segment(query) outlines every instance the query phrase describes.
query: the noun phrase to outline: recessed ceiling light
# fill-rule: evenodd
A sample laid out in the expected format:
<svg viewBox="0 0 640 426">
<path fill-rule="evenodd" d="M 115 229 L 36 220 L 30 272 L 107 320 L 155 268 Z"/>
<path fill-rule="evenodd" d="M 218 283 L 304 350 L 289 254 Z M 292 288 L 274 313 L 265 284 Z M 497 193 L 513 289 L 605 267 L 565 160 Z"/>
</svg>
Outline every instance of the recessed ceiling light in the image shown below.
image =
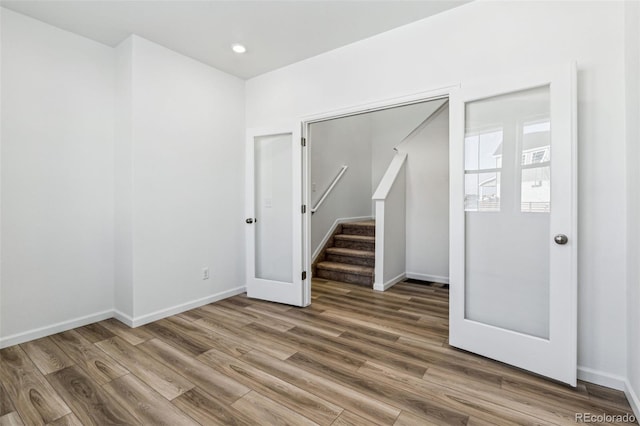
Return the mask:
<svg viewBox="0 0 640 426">
<path fill-rule="evenodd" d="M 246 52 L 246 50 L 247 50 L 245 46 L 241 44 L 233 44 L 231 47 L 234 52 L 237 53 L 241 54 Z"/>
</svg>

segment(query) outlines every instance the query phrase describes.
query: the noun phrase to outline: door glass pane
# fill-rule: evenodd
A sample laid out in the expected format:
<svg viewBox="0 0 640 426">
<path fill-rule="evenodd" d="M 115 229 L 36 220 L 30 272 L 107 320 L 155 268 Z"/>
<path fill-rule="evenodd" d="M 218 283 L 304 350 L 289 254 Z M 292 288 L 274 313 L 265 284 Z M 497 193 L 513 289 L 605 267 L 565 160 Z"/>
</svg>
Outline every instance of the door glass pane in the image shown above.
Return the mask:
<svg viewBox="0 0 640 426">
<path fill-rule="evenodd" d="M 549 338 L 549 257 L 550 235 L 549 223 L 550 199 L 550 107 L 549 86 L 537 88 L 469 102 L 465 106 L 465 318 L 474 321 L 543 338 Z"/>
<path fill-rule="evenodd" d="M 293 218 L 292 199 L 292 134 L 283 134 L 281 135 L 259 136 L 254 139 L 255 195 L 255 278 L 286 282 L 292 282 L 292 222 Z"/>
<path fill-rule="evenodd" d="M 500 211 L 500 170 L 502 166 L 502 150 L 503 132 L 501 128 L 466 132 L 465 137 L 465 211 Z"/>
<path fill-rule="evenodd" d="M 550 156 L 551 128 L 549 119 L 544 120 L 525 124 L 522 129 L 521 182 L 521 211 L 533 213 L 550 212 Z"/>
</svg>

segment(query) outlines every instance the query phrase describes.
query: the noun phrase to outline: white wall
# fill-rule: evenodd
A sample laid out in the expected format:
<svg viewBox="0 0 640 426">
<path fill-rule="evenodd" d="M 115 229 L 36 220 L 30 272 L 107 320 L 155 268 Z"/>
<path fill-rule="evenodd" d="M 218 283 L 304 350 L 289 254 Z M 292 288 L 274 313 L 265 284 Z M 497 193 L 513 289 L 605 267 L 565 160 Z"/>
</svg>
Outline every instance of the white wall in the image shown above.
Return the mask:
<svg viewBox="0 0 640 426">
<path fill-rule="evenodd" d="M 101 313 L 112 310 L 114 269 L 113 244 L 113 153 L 114 57 L 113 49 L 3 8 L 1 21 L 2 151 L 2 261 L 0 323 L 1 345 L 9 345 L 25 333 L 38 329 L 40 335 L 99 319 Z"/>
<path fill-rule="evenodd" d="M 640 3 L 629 1 L 625 4 L 626 20 L 625 54 L 626 68 L 626 120 L 627 142 L 628 199 L 627 210 L 628 241 L 627 245 L 628 255 L 628 292 L 627 297 L 628 321 L 628 385 L 627 394 L 635 409 L 636 416 L 640 417 L 640 224 L 638 220 L 640 216 L 640 167 L 640 100 Z"/>
<path fill-rule="evenodd" d="M 410 137 L 400 149 L 408 153 L 406 169 L 407 179 L 407 193 L 406 226 L 407 232 L 406 247 L 406 271 L 409 278 L 448 283 L 449 273 L 449 122 L 448 107 L 433 117 L 424 128 Z"/>
<path fill-rule="evenodd" d="M 5 346 L 112 316 L 115 308 L 118 318 L 135 325 L 239 292 L 244 286 L 244 217 L 243 213 L 244 159 L 244 81 L 134 36 L 113 49 L 10 11 L 2 9 L 2 267 L 0 345 Z M 210 267 L 211 279 L 201 280 L 202 267 Z"/>
<path fill-rule="evenodd" d="M 370 128 L 372 152 L 372 187 L 374 191 L 378 186 L 391 161 L 395 154 L 394 148 L 400 143 L 445 101 L 440 100 L 393 108 L 386 109 L 374 112 L 370 114 L 371 130 Z"/>
<path fill-rule="evenodd" d="M 252 79 L 247 82 L 247 124 L 251 127 L 267 126 L 272 123 L 415 93 L 495 74 L 525 72 L 533 67 L 562 64 L 576 59 L 579 67 L 579 198 L 580 231 L 579 274 L 579 354 L 580 376 L 621 388 L 626 370 L 626 244 L 611 244 L 611 235 L 626 236 L 626 209 L 612 207 L 626 204 L 624 78 L 624 4 L 616 2 L 500 2 L 478 1 Z"/>
<path fill-rule="evenodd" d="M 133 323 L 137 325 L 241 290 L 245 282 L 244 269 L 244 164 L 244 81 L 136 36 L 132 36 L 132 135 L 131 152 L 133 167 L 131 184 L 132 208 Z M 204 281 L 201 276 L 203 267 L 209 267 L 211 278 Z"/>
<path fill-rule="evenodd" d="M 311 207 L 315 206 L 322 195 L 334 179 L 343 164 L 349 167 L 346 172 L 319 209 L 311 218 L 311 248 L 314 253 L 337 219 L 372 216 L 371 155 L 371 128 L 369 115 L 358 115 L 316 123 L 310 126 L 309 137 L 311 184 L 317 190 L 311 194 Z"/>
<path fill-rule="evenodd" d="M 133 48 L 133 39 L 129 37 L 115 48 L 116 62 L 116 97 L 115 120 L 114 156 L 115 172 L 114 205 L 115 226 L 114 239 L 115 274 L 114 279 L 114 309 L 121 315 L 133 318 L 133 179 L 133 160 L 132 153 L 133 131 L 132 100 Z"/>
</svg>

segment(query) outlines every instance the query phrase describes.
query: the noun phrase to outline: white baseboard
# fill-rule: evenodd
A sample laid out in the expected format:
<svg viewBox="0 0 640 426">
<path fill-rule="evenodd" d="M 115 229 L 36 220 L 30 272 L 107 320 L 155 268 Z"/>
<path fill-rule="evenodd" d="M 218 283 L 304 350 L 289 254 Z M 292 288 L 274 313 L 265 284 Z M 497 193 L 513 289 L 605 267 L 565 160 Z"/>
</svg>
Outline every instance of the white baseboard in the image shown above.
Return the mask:
<svg viewBox="0 0 640 426">
<path fill-rule="evenodd" d="M 114 310 L 107 310 L 100 312 L 84 316 L 31 330 L 0 338 L 0 348 L 3 348 L 27 342 L 33 340 L 69 330 L 107 319 L 114 316 Z"/>
<path fill-rule="evenodd" d="M 114 318 L 121 322 L 130 327 L 133 327 L 134 322 L 132 317 L 120 311 L 116 310 L 114 310 L 113 318 Z"/>
<path fill-rule="evenodd" d="M 633 388 L 627 379 L 625 382 L 625 394 L 630 404 L 635 415 L 636 419 L 640 419 L 640 398 L 638 394 Z"/>
<path fill-rule="evenodd" d="M 581 380 L 599 385 L 618 390 L 623 391 L 625 390 L 626 380 L 624 377 L 615 375 L 581 366 L 578 366 L 577 376 L 579 380 Z"/>
<path fill-rule="evenodd" d="M 374 216 L 361 216 L 363 217 L 358 217 L 340 218 L 336 219 L 331 227 L 328 232 L 323 238 L 319 245 L 314 250 L 312 257 L 312 264 L 319 255 L 322 249 L 326 244 L 329 239 L 337 227 L 339 225 L 343 223 L 359 221 L 372 220 Z"/>
<path fill-rule="evenodd" d="M 245 292 L 245 287 L 243 286 L 198 299 L 141 316 L 133 318 L 117 310 L 108 310 L 43 327 L 12 335 L 0 338 L 0 349 L 19 344 L 76 328 L 111 318 L 115 318 L 129 327 L 136 327 L 173 315 L 210 303 L 224 299 Z"/>
<path fill-rule="evenodd" d="M 374 290 L 379 291 L 385 291 L 387 290 L 399 282 L 403 281 L 406 277 L 406 273 L 401 273 L 401 274 L 384 283 L 379 283 L 375 282 L 373 288 Z"/>
<path fill-rule="evenodd" d="M 125 324 L 134 328 L 173 315 L 211 303 L 246 292 L 246 287 L 242 286 L 228 290 L 202 298 L 191 301 L 153 312 L 151 313 L 131 318 L 123 314 L 123 318 L 121 319 L 117 317 L 116 318 Z"/>
<path fill-rule="evenodd" d="M 445 284 L 449 284 L 449 277 L 433 275 L 419 273 L 407 272 L 406 275 L 407 278 L 412 279 L 437 283 Z"/>
</svg>

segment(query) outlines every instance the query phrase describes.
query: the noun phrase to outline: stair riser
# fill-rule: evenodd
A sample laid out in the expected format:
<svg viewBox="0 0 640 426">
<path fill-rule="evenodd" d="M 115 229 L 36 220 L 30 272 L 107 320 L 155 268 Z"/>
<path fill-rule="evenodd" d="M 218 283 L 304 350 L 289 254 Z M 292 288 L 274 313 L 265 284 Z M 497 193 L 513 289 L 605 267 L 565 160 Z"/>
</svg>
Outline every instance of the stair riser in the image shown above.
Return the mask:
<svg viewBox="0 0 640 426">
<path fill-rule="evenodd" d="M 372 226 L 352 225 L 346 224 L 342 224 L 342 234 L 352 235 L 375 236 L 375 228 L 376 227 Z"/>
<path fill-rule="evenodd" d="M 338 255 L 332 254 L 327 254 L 326 257 L 327 262 L 328 261 L 356 265 L 368 266 L 372 267 L 375 266 L 375 259 L 359 257 Z"/>
<path fill-rule="evenodd" d="M 373 286 L 373 277 L 369 276 L 359 275 L 327 270 L 321 269 L 317 269 L 317 277 L 335 281 L 337 281 L 358 284 L 369 286 Z"/>
<path fill-rule="evenodd" d="M 335 247 L 343 248 L 347 248 L 359 250 L 370 251 L 375 251 L 375 243 L 364 242 L 358 241 L 354 241 L 335 239 L 334 244 Z"/>
</svg>

